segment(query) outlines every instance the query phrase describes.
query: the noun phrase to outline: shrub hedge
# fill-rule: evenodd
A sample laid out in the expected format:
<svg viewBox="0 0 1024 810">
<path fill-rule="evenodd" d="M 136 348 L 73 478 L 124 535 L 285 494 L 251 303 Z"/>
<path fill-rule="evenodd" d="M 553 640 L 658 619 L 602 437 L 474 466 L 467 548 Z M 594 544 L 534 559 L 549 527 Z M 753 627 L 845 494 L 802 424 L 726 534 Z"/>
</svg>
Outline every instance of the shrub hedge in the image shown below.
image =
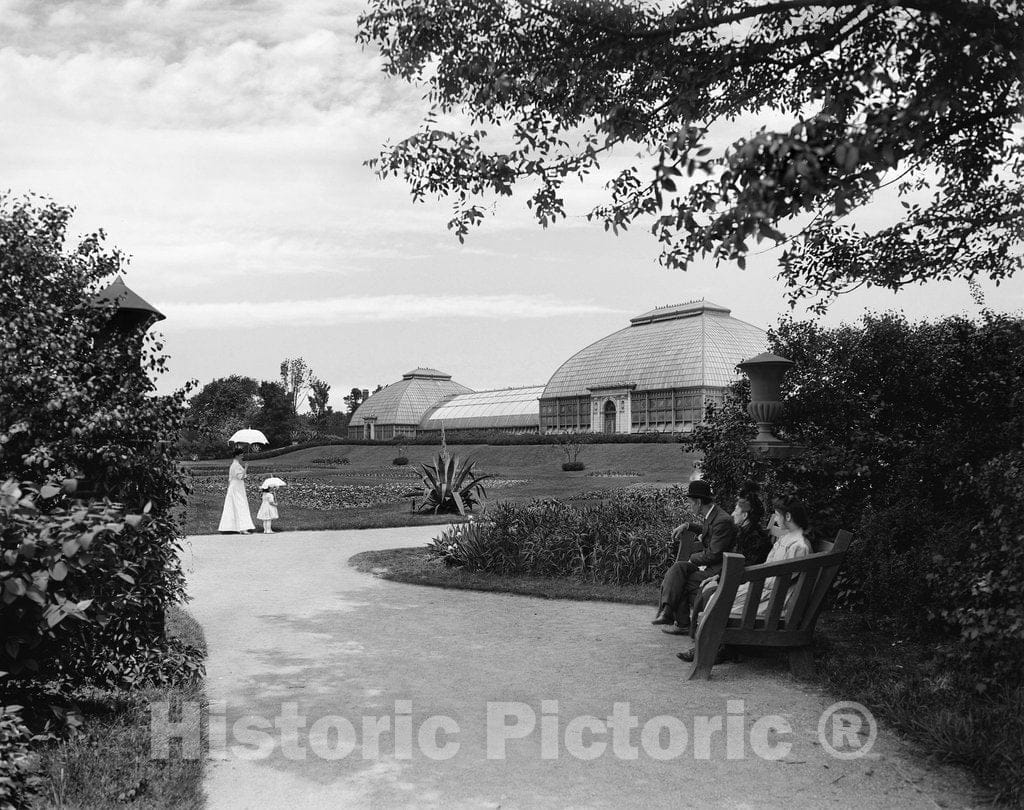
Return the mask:
<svg viewBox="0 0 1024 810">
<path fill-rule="evenodd" d="M 575 576 L 597 582 L 620 584 L 653 582 L 660 578 L 676 556 L 670 540 L 672 528 L 695 517 L 686 510 L 682 488 L 638 487 L 619 492 L 593 506 L 577 506 L 551 498 L 524 503 L 499 502 L 476 520 L 450 528 L 430 544 L 430 554 L 448 564 L 503 575 L 530 576 Z"/>
<path fill-rule="evenodd" d="M 55 678 L 63 685 L 107 683 L 112 673 L 130 671 L 140 658 L 153 658 L 168 650 L 162 627 L 165 608 L 185 598 L 179 558 L 181 530 L 176 518 L 187 492 L 185 472 L 177 465 L 173 447 L 184 418 L 186 391 L 158 397 L 149 376 L 162 374 L 166 363 L 159 338 L 113 329 L 114 303 L 99 304 L 92 296 L 122 270 L 122 255 L 104 247 L 101 233 L 88 236 L 75 245 L 65 244 L 71 208 L 0 196 L 0 311 L 4 320 L 0 368 L 0 580 L 4 594 L 0 604 L 0 685 L 5 696 L 31 697 L 45 680 Z M 89 486 L 72 495 L 58 484 L 69 478 L 84 480 Z"/>
<path fill-rule="evenodd" d="M 31 806 L 31 800 L 41 783 L 37 756 L 32 753 L 30 745 L 31 733 L 22 720 L 18 711 L 21 707 L 0 705 L 0 808 L 21 808 Z"/>
<path fill-rule="evenodd" d="M 247 454 L 247 460 L 261 460 L 274 458 L 297 451 L 318 447 L 347 446 L 437 446 L 440 438 L 427 436 L 411 437 L 401 437 L 385 440 L 354 439 L 326 436 L 317 439 L 278 448 Z M 482 445 L 501 446 L 524 445 L 559 445 L 565 440 L 558 434 L 509 434 L 498 431 L 473 431 L 447 438 L 450 445 Z M 683 444 L 688 441 L 687 434 L 659 433 L 605 434 L 599 432 L 574 434 L 582 444 L 617 444 L 658 443 Z"/>
<path fill-rule="evenodd" d="M 935 640 L 937 649 L 947 648 L 967 687 L 983 690 L 1020 682 L 1024 591 L 1021 549 L 1024 536 L 1024 482 L 1020 452 L 1024 407 L 1024 319 L 987 313 L 977 322 L 960 317 L 912 324 L 900 315 L 865 316 L 859 325 L 827 329 L 815 323 L 784 321 L 769 336 L 771 351 L 796 361 L 784 383 L 785 414 L 779 427 L 783 435 L 806 449 L 796 458 L 773 461 L 747 448 L 756 430 L 745 409 L 749 396 L 747 384 L 735 385 L 723 408 L 713 411 L 688 446 L 703 453 L 702 472 L 723 499 L 731 498 L 744 478 L 762 481 L 770 494 L 794 493 L 809 503 L 818 537 L 831 538 L 838 527 L 852 530 L 856 536 L 847 563 L 836 584 L 837 606 L 855 608 L 892 623 L 898 635 Z"/>
</svg>

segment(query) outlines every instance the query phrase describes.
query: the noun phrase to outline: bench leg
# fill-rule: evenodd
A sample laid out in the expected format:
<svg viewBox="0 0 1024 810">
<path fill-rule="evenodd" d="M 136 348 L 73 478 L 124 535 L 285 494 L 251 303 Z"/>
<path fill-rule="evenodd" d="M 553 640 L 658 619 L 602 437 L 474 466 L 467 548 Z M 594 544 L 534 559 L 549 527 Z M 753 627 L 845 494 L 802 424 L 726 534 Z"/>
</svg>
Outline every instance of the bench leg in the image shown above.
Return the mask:
<svg viewBox="0 0 1024 810">
<path fill-rule="evenodd" d="M 789 659 L 790 669 L 793 676 L 799 679 L 811 679 L 815 674 L 815 668 L 812 647 L 807 646 L 791 649 L 789 652 Z"/>
<path fill-rule="evenodd" d="M 713 626 L 701 627 L 695 639 L 694 650 L 694 661 L 687 680 L 701 679 L 705 681 L 709 679 L 721 644 L 722 630 Z"/>
</svg>

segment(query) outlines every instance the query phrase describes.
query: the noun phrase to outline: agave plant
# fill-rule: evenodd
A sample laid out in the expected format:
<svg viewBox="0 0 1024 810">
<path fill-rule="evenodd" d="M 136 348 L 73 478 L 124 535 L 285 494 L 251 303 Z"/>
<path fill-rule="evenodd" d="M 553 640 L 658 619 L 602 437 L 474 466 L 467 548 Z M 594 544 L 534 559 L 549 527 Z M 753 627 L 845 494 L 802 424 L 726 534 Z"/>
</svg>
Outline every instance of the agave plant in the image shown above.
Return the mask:
<svg viewBox="0 0 1024 810">
<path fill-rule="evenodd" d="M 447 457 L 439 453 L 433 464 L 421 464 L 424 501 L 419 508 L 419 512 L 431 512 L 435 514 L 457 513 L 463 515 L 475 505 L 480 497 L 485 497 L 486 493 L 481 482 L 494 476 L 488 474 L 478 475 L 473 472 L 474 460 L 468 460 L 464 462 L 456 456 Z"/>
</svg>

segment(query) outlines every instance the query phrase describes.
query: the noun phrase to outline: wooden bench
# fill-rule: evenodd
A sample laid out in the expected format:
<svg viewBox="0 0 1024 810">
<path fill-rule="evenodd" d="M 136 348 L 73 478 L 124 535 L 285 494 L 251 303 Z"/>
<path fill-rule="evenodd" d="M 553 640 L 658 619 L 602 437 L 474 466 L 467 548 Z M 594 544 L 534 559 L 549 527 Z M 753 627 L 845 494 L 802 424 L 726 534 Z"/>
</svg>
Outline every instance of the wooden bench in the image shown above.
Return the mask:
<svg viewBox="0 0 1024 810">
<path fill-rule="evenodd" d="M 834 542 L 820 542 L 809 556 L 747 567 L 742 554 L 726 553 L 717 589 L 700 617 L 695 639 L 695 656 L 689 679 L 709 679 L 719 647 L 724 644 L 788 649 L 790 665 L 794 674 L 802 675 L 813 671 L 812 645 L 814 628 L 830 587 L 845 557 L 853 535 L 840 529 Z M 758 616 L 758 609 L 765 582 L 773 577 L 775 581 L 765 614 Z M 749 583 L 746 600 L 736 616 L 733 607 L 738 587 L 743 583 Z"/>
</svg>

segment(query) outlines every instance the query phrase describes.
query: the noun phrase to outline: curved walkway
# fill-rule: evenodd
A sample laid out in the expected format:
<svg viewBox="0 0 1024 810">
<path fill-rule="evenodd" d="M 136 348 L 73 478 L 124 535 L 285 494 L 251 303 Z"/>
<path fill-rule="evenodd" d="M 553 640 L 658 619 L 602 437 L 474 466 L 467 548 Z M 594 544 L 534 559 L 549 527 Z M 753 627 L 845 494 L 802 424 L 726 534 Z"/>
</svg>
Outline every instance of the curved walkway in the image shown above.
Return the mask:
<svg viewBox="0 0 1024 810">
<path fill-rule="evenodd" d="M 969 785 L 954 772 L 929 770 L 884 729 L 866 757 L 844 761 L 827 754 L 817 728 L 827 700 L 789 679 L 783 664 L 764 660 L 716 668 L 713 680 L 700 684 L 683 680 L 688 668 L 674 657 L 682 642 L 650 626 L 652 610 L 639 606 L 570 602 L 405 585 L 358 573 L 346 563 L 353 552 L 423 544 L 439 530 L 437 526 L 396 529 L 193 537 L 184 554 L 193 614 L 204 628 L 209 648 L 207 691 L 211 704 L 213 750 L 206 783 L 210 808 L 469 807 L 665 807 L 965 807 L 972 802 Z"/>
</svg>

